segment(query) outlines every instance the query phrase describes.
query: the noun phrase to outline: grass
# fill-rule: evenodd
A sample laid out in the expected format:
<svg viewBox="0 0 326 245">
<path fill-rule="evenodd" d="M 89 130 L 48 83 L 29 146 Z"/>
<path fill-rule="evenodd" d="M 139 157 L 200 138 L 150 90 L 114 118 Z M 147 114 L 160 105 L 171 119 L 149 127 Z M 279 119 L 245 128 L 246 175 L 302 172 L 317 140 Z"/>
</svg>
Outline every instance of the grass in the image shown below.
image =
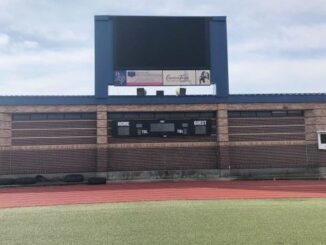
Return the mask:
<svg viewBox="0 0 326 245">
<path fill-rule="evenodd" d="M 289 200 L 235 200 L 213 201 L 177 201 L 82 205 L 26 208 L 0 209 L 0 245 L 22 244 L 26 245 L 33 244 L 76 244 L 80 245 L 87 244 L 121 244 L 125 245 L 130 244 L 169 244 L 255 244 L 325 244 L 326 238 L 326 199 L 293 199 Z"/>
</svg>

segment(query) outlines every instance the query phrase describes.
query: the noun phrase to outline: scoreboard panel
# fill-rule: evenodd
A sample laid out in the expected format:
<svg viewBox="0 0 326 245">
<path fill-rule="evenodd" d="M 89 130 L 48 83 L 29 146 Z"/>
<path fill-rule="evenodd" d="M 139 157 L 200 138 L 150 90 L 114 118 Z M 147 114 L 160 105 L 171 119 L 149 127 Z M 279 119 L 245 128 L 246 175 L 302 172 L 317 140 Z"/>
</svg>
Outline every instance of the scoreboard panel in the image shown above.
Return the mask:
<svg viewBox="0 0 326 245">
<path fill-rule="evenodd" d="M 211 95 L 222 96 L 228 96 L 228 75 L 226 17 L 220 16 L 187 17 L 183 16 L 171 16 L 167 17 L 157 16 L 95 16 L 95 98 L 106 98 L 109 94 L 109 86 L 196 86 L 211 86 L 215 92 Z M 120 90 L 117 94 L 113 94 L 109 96 L 122 96 L 120 94 L 128 95 L 128 89 L 116 88 L 112 91 Z M 198 91 L 205 91 L 204 95 L 208 95 L 206 88 L 198 88 Z M 137 90 L 129 88 L 133 91 Z"/>
</svg>

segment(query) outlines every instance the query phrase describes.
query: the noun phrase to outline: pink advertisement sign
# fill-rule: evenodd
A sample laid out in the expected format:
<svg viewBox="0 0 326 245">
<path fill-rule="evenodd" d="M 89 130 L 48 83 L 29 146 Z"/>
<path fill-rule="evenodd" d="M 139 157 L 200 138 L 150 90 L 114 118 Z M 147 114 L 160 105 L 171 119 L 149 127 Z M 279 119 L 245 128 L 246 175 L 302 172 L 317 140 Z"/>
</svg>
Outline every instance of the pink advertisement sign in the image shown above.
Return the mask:
<svg viewBox="0 0 326 245">
<path fill-rule="evenodd" d="M 126 80 L 127 86 L 159 86 L 163 85 L 162 72 L 162 70 L 127 70 L 126 75 Z"/>
</svg>

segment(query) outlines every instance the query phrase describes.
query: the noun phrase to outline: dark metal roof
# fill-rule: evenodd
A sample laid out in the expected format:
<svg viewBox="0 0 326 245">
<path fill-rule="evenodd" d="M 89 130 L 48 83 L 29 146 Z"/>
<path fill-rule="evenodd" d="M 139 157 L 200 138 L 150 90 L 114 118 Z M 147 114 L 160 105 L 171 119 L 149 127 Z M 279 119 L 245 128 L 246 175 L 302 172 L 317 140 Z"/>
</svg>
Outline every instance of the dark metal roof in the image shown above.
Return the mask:
<svg viewBox="0 0 326 245">
<path fill-rule="evenodd" d="M 227 97 L 205 96 L 166 96 L 162 97 L 152 96 L 139 97 L 135 96 L 111 96 L 104 99 L 98 99 L 93 96 L 0 96 L 0 106 L 3 105 L 91 105 L 106 104 L 110 105 L 125 104 L 137 104 L 141 105 L 146 104 L 200 104 L 235 103 L 311 103 L 326 102 L 326 93 L 305 93 L 303 94 L 234 94 Z"/>
</svg>

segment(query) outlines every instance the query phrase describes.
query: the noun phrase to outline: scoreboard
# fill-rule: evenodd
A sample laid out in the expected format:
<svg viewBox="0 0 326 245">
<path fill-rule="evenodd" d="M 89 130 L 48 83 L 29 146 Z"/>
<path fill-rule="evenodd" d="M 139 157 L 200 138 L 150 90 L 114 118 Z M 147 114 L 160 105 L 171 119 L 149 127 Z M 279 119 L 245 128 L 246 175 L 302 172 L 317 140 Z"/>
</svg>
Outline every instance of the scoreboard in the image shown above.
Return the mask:
<svg viewBox="0 0 326 245">
<path fill-rule="evenodd" d="M 228 95 L 227 45 L 226 40 L 226 17 L 173 17 L 151 16 L 95 16 L 95 94 L 99 99 L 108 96 L 108 86 L 208 86 L 216 83 L 216 95 Z"/>
<path fill-rule="evenodd" d="M 181 136 L 206 136 L 211 134 L 211 119 L 196 119 L 198 120 L 191 119 L 185 120 L 135 120 L 113 121 L 112 124 L 112 137 L 158 137 Z"/>
</svg>

